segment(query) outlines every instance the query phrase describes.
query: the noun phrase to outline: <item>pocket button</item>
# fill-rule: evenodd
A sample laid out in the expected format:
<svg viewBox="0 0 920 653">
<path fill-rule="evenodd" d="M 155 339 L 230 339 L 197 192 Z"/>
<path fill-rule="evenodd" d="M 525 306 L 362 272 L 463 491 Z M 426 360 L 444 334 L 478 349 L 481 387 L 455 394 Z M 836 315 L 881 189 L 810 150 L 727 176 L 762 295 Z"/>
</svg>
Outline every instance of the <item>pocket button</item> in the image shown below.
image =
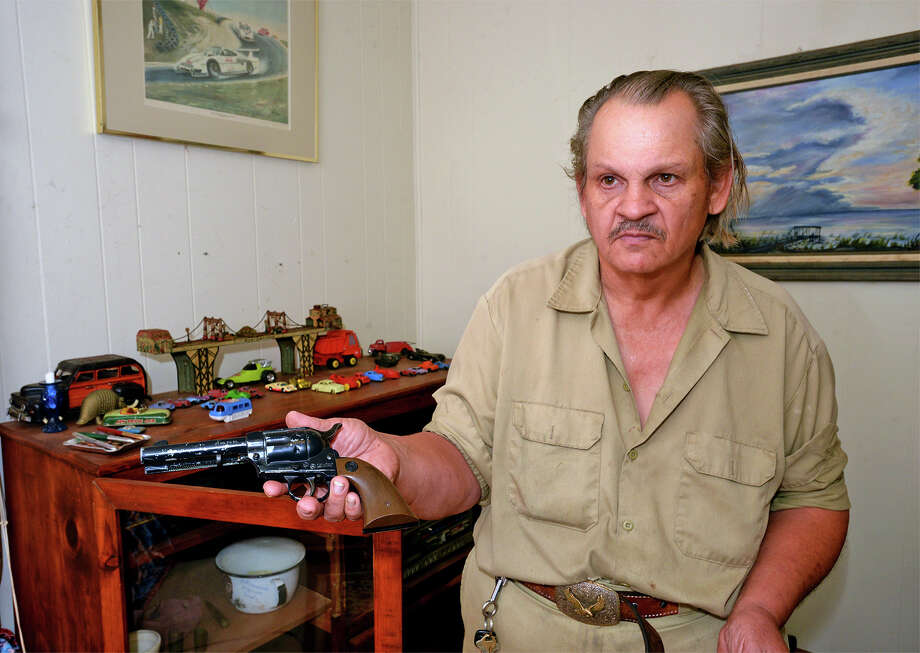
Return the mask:
<svg viewBox="0 0 920 653">
<path fill-rule="evenodd" d="M 638 453 L 637 449 L 631 449 L 628 453 L 628 457 L 631 461 L 635 461 L 638 457 Z"/>
<path fill-rule="evenodd" d="M 630 520 L 624 520 L 622 525 L 625 531 L 632 531 L 634 528 L 634 523 Z"/>
</svg>

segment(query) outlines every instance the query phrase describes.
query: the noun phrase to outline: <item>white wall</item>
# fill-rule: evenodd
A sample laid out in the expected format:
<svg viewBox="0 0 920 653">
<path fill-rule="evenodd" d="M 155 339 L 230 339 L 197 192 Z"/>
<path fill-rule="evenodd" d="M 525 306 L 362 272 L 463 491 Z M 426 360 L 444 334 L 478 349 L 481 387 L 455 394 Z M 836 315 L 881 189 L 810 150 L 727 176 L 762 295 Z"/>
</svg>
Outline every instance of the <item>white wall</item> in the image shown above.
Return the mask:
<svg viewBox="0 0 920 653">
<path fill-rule="evenodd" d="M 0 59 L 0 269 L 0 413 L 6 415 L 9 393 L 38 380 L 61 359 L 110 352 L 136 356 L 148 369 L 155 393 L 177 388 L 172 358 L 138 355 L 134 336 L 140 328 L 165 328 L 177 337 L 205 316 L 222 316 L 233 328 L 253 324 L 265 310 L 284 310 L 301 322 L 313 303 L 331 302 L 364 344 L 378 337 L 416 340 L 416 291 L 412 153 L 411 5 L 407 2 L 322 2 L 319 9 L 319 163 L 303 163 L 205 148 L 94 133 L 91 20 L 89 0 L 0 0 Z M 232 373 L 249 357 L 263 355 L 281 364 L 275 345 L 257 349 L 226 349 L 217 372 Z M 0 594 L 0 623 L 14 627 L 8 596 L 8 573 L 4 573 Z"/>
<path fill-rule="evenodd" d="M 477 297 L 507 268 L 518 261 L 555 250 L 585 235 L 571 184 L 561 172 L 568 160 L 567 146 L 581 101 L 616 75 L 647 68 L 698 69 L 770 57 L 908 31 L 920 27 L 920 5 L 913 0 L 740 0 L 646 1 L 637 0 L 502 0 L 416 3 L 416 155 L 418 214 L 420 340 L 437 350 L 453 351 Z M 789 626 L 805 648 L 817 651 L 918 651 L 918 588 L 918 431 L 920 300 L 916 283 L 785 283 L 822 334 L 837 365 L 840 433 L 851 460 L 846 474 L 853 503 L 851 529 L 842 558 L 828 579 L 794 614 Z"/>
</svg>

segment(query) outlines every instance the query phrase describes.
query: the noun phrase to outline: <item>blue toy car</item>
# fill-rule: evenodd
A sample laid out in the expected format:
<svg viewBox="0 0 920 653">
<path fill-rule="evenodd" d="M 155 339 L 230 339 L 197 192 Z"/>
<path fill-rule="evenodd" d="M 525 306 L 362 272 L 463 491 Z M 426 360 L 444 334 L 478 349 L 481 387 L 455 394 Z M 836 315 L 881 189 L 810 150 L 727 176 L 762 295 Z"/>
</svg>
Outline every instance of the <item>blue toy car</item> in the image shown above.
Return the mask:
<svg viewBox="0 0 920 653">
<path fill-rule="evenodd" d="M 362 375 L 371 381 L 377 382 L 381 382 L 384 380 L 384 376 L 381 372 L 373 371 L 375 370 L 370 370 L 363 373 Z"/>
</svg>

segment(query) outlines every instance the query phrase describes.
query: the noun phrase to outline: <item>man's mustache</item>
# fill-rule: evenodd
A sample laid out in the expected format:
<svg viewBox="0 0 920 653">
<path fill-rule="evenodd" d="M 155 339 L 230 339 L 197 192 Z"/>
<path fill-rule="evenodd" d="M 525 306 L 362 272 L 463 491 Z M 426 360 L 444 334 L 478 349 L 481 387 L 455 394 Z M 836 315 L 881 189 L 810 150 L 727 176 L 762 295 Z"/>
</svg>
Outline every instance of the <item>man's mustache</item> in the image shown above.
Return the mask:
<svg viewBox="0 0 920 653">
<path fill-rule="evenodd" d="M 648 219 L 643 219 L 635 222 L 627 221 L 620 222 L 608 235 L 608 241 L 612 242 L 622 234 L 628 232 L 643 232 L 648 233 L 658 238 L 663 241 L 667 239 L 667 235 L 665 231 L 655 226 Z"/>
</svg>

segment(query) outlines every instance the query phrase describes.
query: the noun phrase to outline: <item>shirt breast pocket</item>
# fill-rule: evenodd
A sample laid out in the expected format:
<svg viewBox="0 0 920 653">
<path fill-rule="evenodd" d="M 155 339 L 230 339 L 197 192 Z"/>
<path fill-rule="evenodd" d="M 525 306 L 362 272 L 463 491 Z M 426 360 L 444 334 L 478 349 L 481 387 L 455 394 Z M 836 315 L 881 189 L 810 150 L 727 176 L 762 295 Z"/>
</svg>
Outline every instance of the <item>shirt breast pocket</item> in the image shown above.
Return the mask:
<svg viewBox="0 0 920 653">
<path fill-rule="evenodd" d="M 772 450 L 742 443 L 720 436 L 690 432 L 686 438 L 675 520 L 675 538 L 678 548 L 687 556 L 731 566 L 750 566 L 755 560 L 769 515 L 769 507 L 775 487 L 770 482 L 776 474 L 776 455 Z"/>
<path fill-rule="evenodd" d="M 512 422 L 519 437 L 513 439 L 509 447 L 509 501 L 519 513 L 531 518 L 585 530 L 598 522 L 598 509 L 600 460 L 600 441 L 604 419 L 603 413 L 526 402 L 512 402 Z"/>
</svg>

